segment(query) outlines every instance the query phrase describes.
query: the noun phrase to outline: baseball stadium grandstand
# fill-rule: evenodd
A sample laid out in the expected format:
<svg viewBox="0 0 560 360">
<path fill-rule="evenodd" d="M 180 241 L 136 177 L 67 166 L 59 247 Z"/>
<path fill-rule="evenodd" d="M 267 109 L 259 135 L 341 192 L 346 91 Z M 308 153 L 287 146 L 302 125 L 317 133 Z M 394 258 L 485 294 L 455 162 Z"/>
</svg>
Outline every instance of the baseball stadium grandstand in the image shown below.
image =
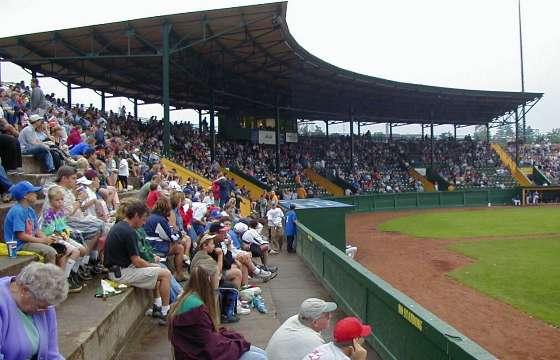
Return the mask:
<svg viewBox="0 0 560 360">
<path fill-rule="evenodd" d="M 559 147 L 548 142 L 526 143 L 519 133 L 526 114 L 541 98 L 543 93 L 464 90 L 390 81 L 338 68 L 310 54 L 291 36 L 286 19 L 287 2 L 176 14 L 0 38 L 0 61 L 17 64 L 30 73 L 32 82 L 0 83 L 0 174 L 2 242 L 0 246 L 0 359 L 302 359 L 320 359 L 323 354 L 342 359 L 554 359 L 560 342 L 557 256 L 560 236 L 556 206 L 538 204 L 560 202 Z M 93 88 L 101 98 L 101 108 L 72 102 L 72 92 L 78 88 Z M 515 139 L 506 145 L 491 142 L 491 128 L 515 124 Z M 138 106 L 151 103 L 163 104 L 164 119 L 139 119 Z M 199 123 L 170 122 L 170 110 L 193 109 L 199 113 Z M 298 134 L 298 124 L 323 121 L 327 134 L 316 136 Z M 53 77 L 66 85 L 65 97 L 41 87 L 43 77 Z M 485 126 L 487 138 L 457 137 L 457 128 Z M 108 97 L 129 98 L 134 111 L 106 109 Z M 393 129 L 417 123 L 422 135 L 399 138 Z M 360 129 L 371 124 L 387 124 L 387 136 L 380 138 Z M 455 131 L 445 138 L 434 136 L 434 127 L 451 124 Z M 329 134 L 329 125 L 349 123 L 350 134 Z"/>
</svg>

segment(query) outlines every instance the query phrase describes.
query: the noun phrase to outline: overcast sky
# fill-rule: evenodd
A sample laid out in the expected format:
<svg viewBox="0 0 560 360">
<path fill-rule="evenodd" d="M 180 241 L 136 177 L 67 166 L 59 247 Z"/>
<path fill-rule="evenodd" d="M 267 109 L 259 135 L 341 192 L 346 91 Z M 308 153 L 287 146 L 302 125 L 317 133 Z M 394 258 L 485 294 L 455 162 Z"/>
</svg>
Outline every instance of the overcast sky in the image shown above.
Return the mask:
<svg viewBox="0 0 560 360">
<path fill-rule="evenodd" d="M 431 85 L 472 89 L 521 91 L 520 73 L 517 0 L 391 0 L 355 0 L 335 1 L 289 0 L 287 17 L 288 25 L 295 39 L 311 53 L 337 66 L 368 75 L 399 81 Z M 0 28 L 0 37 L 174 13 L 261 3 L 266 1 L 191 0 L 187 1 L 103 0 L 90 1 L 60 0 L 53 2 L 38 0 L 1 0 L 2 24 Z M 553 0 L 522 0 L 523 31 L 526 91 L 545 92 L 544 97 L 527 116 L 528 125 L 544 131 L 559 127 L 557 119 L 560 112 L 560 29 L 557 18 L 560 11 L 560 2 Z M 2 63 L 2 79 L 6 81 L 29 80 L 29 76 L 15 65 Z M 100 106 L 99 96 L 88 90 L 73 91 L 73 101 Z M 45 92 L 54 92 L 61 97 L 66 97 L 65 88 L 55 80 L 44 79 L 42 85 Z M 140 116 L 162 115 L 162 108 L 157 105 L 140 106 Z M 188 111 L 172 111 L 172 120 L 188 119 L 195 121 L 196 116 Z M 122 103 L 132 111 L 132 104 L 125 99 L 107 99 L 107 108 L 114 109 Z M 419 133 L 419 126 L 405 126 L 396 132 Z M 385 131 L 382 126 L 373 126 L 371 131 Z M 437 133 L 448 131 L 450 127 L 439 127 Z M 458 134 L 470 132 L 473 128 L 466 128 Z M 338 126 L 340 132 L 349 127 Z"/>
</svg>

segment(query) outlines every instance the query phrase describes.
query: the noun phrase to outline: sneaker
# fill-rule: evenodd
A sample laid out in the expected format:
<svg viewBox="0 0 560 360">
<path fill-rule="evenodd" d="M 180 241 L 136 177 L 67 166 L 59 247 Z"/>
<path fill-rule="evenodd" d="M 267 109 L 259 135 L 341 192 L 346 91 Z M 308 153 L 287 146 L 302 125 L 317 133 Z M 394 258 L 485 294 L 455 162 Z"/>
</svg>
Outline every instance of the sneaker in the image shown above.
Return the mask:
<svg viewBox="0 0 560 360">
<path fill-rule="evenodd" d="M 268 278 L 270 277 L 272 273 L 268 271 L 263 270 L 259 270 L 261 271 L 257 274 L 254 274 L 255 279 L 256 278 L 263 279 Z"/>
<path fill-rule="evenodd" d="M 161 318 L 163 316 L 161 312 L 161 307 L 157 306 L 158 305 L 153 304 L 152 309 L 151 316 L 155 318 Z"/>
<path fill-rule="evenodd" d="M 239 304 L 238 303 L 237 310 L 237 314 L 240 315 L 246 315 L 250 314 L 251 310 L 242 306 Z"/>
<path fill-rule="evenodd" d="M 68 281 L 69 288 L 68 292 L 71 293 L 76 293 L 81 292 L 82 288 L 82 286 L 81 285 L 76 283 L 72 277 L 69 277 L 67 281 Z"/>
<path fill-rule="evenodd" d="M 271 255 L 276 255 L 280 253 L 274 250 L 270 250 L 269 253 Z"/>
<path fill-rule="evenodd" d="M 268 271 L 272 273 L 276 273 L 278 271 L 278 267 L 276 266 L 267 266 L 269 267 L 264 267 L 261 269 Z"/>
<path fill-rule="evenodd" d="M 167 324 L 167 315 L 163 315 L 161 313 L 158 319 L 158 325 L 162 326 L 166 326 Z"/>
<path fill-rule="evenodd" d="M 238 316 L 234 315 L 230 317 L 227 317 L 222 315 L 221 318 L 221 322 L 222 324 L 235 323 L 239 322 L 239 320 L 240 320 Z"/>
<path fill-rule="evenodd" d="M 274 272 L 276 273 L 270 273 L 272 274 L 268 277 L 262 279 L 263 283 L 265 283 L 277 277 L 278 273 L 279 272 Z"/>
<path fill-rule="evenodd" d="M 93 278 L 90 273 L 87 269 L 83 267 L 79 267 L 77 274 L 81 281 L 88 281 L 93 279 Z"/>
</svg>

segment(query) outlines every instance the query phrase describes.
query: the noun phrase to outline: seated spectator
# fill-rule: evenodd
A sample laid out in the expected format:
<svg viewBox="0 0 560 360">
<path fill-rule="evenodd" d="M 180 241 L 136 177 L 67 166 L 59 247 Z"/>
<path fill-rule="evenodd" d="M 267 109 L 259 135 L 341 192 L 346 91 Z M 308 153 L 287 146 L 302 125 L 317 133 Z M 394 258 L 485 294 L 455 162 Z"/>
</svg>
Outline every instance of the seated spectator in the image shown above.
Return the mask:
<svg viewBox="0 0 560 360">
<path fill-rule="evenodd" d="M 159 175 L 153 175 L 150 180 L 144 183 L 144 184 L 140 189 L 137 195 L 140 200 L 145 201 L 146 201 L 149 194 L 152 189 L 151 184 L 156 184 L 155 189 L 157 189 L 161 181 L 161 176 Z"/>
<path fill-rule="evenodd" d="M 223 223 L 216 221 L 211 223 L 208 232 L 209 235 L 214 236 L 215 251 L 209 254 L 218 262 L 221 257 L 223 263 L 219 267 L 222 273 L 222 279 L 227 282 L 234 284 L 236 289 L 240 290 L 243 284 L 243 272 L 248 270 L 241 265 L 236 263 L 231 250 L 227 245 L 225 240 L 226 234 L 229 229 Z M 221 248 L 223 256 L 219 256 L 216 250 Z"/>
<path fill-rule="evenodd" d="M 138 201 L 132 201 L 128 206 L 125 212 L 125 219 L 115 224 L 110 230 L 106 240 L 104 254 L 104 264 L 109 270 L 109 279 L 143 289 L 154 290 L 154 301 L 160 325 L 166 325 L 167 314 L 169 310 L 170 282 L 171 273 L 157 264 L 150 263 L 140 257 L 138 246 L 138 237 L 135 230 L 143 226 L 149 211 L 145 205 Z M 117 269 L 120 269 L 120 277 L 116 276 Z"/>
<path fill-rule="evenodd" d="M 186 251 L 185 247 L 182 243 L 182 235 L 171 228 L 168 218 L 171 213 L 171 206 L 168 197 L 160 197 L 154 207 L 151 214 L 145 222 L 144 227 L 148 241 L 157 254 L 162 257 L 174 256 L 175 274 L 177 281 L 185 281 L 184 270 L 184 256 Z"/>
<path fill-rule="evenodd" d="M 241 334 L 220 327 L 220 312 L 216 295 L 221 274 L 214 261 L 208 259 L 202 261 L 192 268 L 190 279 L 184 293 L 178 301 L 171 313 L 169 324 L 169 338 L 173 347 L 174 357 L 178 359 L 188 360 L 211 359 L 225 359 L 253 360 L 266 359 L 266 355 L 263 350 L 250 345 Z"/>
<path fill-rule="evenodd" d="M 325 340 L 321 336 L 320 332 L 328 329 L 330 323 L 331 315 L 337 308 L 336 303 L 328 302 L 315 298 L 309 298 L 302 303 L 298 314 L 287 319 L 275 332 L 270 339 L 266 348 L 267 356 L 269 360 L 282 360 L 301 359 L 319 346 L 325 344 Z"/>
<path fill-rule="evenodd" d="M 21 146 L 22 154 L 25 155 L 33 155 L 39 158 L 43 163 L 48 173 L 53 173 L 55 169 L 53 158 L 48 146 L 38 139 L 37 131 L 42 127 L 43 119 L 41 116 L 35 114 L 30 116 L 29 121 L 30 125 L 26 126 L 20 133 L 18 138 Z"/>
<path fill-rule="evenodd" d="M 150 183 L 150 191 L 146 199 L 146 203 L 148 207 L 148 208 L 153 209 L 157 201 L 159 200 L 160 196 L 160 192 L 158 189 L 158 183 L 154 182 Z"/>
<path fill-rule="evenodd" d="M 63 360 L 64 358 L 59 352 L 58 345 L 56 312 L 54 307 L 67 299 L 68 287 L 63 270 L 51 264 L 44 264 L 35 261 L 22 269 L 16 277 L 10 276 L 0 278 L 0 358 L 5 360 L 34 359 Z"/>
<path fill-rule="evenodd" d="M 17 245 L 16 249 L 34 252 L 44 257 L 46 262 L 56 264 L 57 251 L 51 246 L 55 241 L 54 236 L 46 236 L 39 227 L 36 214 L 33 208 L 33 206 L 37 199 L 37 193 L 43 188 L 33 186 L 29 181 L 23 181 L 14 185 L 10 190 L 12 196 L 18 203 L 8 210 L 4 223 L 4 242 L 16 241 Z"/>
<path fill-rule="evenodd" d="M 352 360 L 365 360 L 367 357 L 367 351 L 362 345 L 364 341 L 364 337 L 371 335 L 371 326 L 367 325 L 363 325 L 359 319 L 354 317 L 346 317 L 337 322 L 334 328 L 333 333 L 334 341 L 319 346 L 301 360 L 325 360 L 329 359 Z"/>
<path fill-rule="evenodd" d="M 263 228 L 257 220 L 253 219 L 250 220 L 248 225 L 249 229 L 243 233 L 242 238 L 243 243 L 242 248 L 251 252 L 253 257 L 260 257 L 262 264 L 265 268 L 268 268 L 268 259 L 269 245 L 268 243 L 261 234 L 259 228 Z"/>
<path fill-rule="evenodd" d="M 18 140 L 19 132 L 4 119 L 1 110 L 0 112 L 0 158 L 5 169 L 8 173 L 13 172 L 22 168 L 22 154 L 20 144 Z"/>
<path fill-rule="evenodd" d="M 241 249 L 241 242 L 240 237 L 242 237 L 243 233 L 248 230 L 248 226 L 246 224 L 239 222 L 232 229 L 230 220 L 224 220 L 224 224 L 230 229 L 227 235 L 226 243 L 229 249 L 231 249 L 235 261 L 241 264 L 248 270 L 248 274 L 255 278 L 259 278 L 266 282 L 272 278 L 272 272 L 277 273 L 277 268 L 269 269 L 265 267 L 260 268 L 255 265 L 252 260 L 252 255 L 250 251 L 245 251 Z M 247 280 L 244 272 L 243 281 L 243 285 L 247 284 Z"/>
<path fill-rule="evenodd" d="M 85 142 L 78 143 L 69 150 L 69 154 L 74 157 L 82 155 L 91 154 L 94 149 L 95 143 L 95 139 L 90 137 L 91 138 L 87 138 Z"/>
<path fill-rule="evenodd" d="M 64 212 L 64 194 L 62 190 L 59 186 L 54 186 L 48 189 L 47 198 L 50 207 L 44 209 L 40 219 L 41 229 L 46 236 L 52 236 L 56 239 L 54 243 L 63 244 L 66 251 L 63 257 L 59 261 L 59 266 L 65 270 L 65 275 L 68 279 L 70 293 L 79 292 L 82 288 L 81 284 L 82 280 L 88 280 L 92 277 L 81 278 L 79 273 L 80 257 L 86 256 L 86 250 L 84 246 L 71 238 L 71 230 L 66 223 Z"/>
<path fill-rule="evenodd" d="M 169 220 L 172 227 L 174 229 L 181 235 L 180 241 L 185 249 L 185 255 L 189 258 L 187 262 L 190 262 L 190 258 L 192 243 L 191 237 L 189 236 L 182 217 L 180 213 L 180 209 L 185 205 L 185 194 L 180 191 L 173 191 L 170 196 L 169 201 L 170 201 L 171 209 Z"/>
</svg>

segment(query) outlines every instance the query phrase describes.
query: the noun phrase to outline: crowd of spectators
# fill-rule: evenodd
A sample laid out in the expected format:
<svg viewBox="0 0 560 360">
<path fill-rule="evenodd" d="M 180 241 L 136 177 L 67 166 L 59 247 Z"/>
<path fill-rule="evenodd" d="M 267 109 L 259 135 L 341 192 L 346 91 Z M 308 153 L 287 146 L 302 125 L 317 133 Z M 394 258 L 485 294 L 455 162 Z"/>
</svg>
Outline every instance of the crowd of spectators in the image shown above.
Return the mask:
<svg viewBox="0 0 560 360">
<path fill-rule="evenodd" d="M 522 144 L 518 147 L 519 153 L 519 163 L 520 167 L 536 167 L 543 173 L 552 184 L 560 184 L 560 145 L 544 141 L 533 144 Z M 515 143 L 510 143 L 507 148 L 512 159 L 515 159 Z"/>
</svg>

